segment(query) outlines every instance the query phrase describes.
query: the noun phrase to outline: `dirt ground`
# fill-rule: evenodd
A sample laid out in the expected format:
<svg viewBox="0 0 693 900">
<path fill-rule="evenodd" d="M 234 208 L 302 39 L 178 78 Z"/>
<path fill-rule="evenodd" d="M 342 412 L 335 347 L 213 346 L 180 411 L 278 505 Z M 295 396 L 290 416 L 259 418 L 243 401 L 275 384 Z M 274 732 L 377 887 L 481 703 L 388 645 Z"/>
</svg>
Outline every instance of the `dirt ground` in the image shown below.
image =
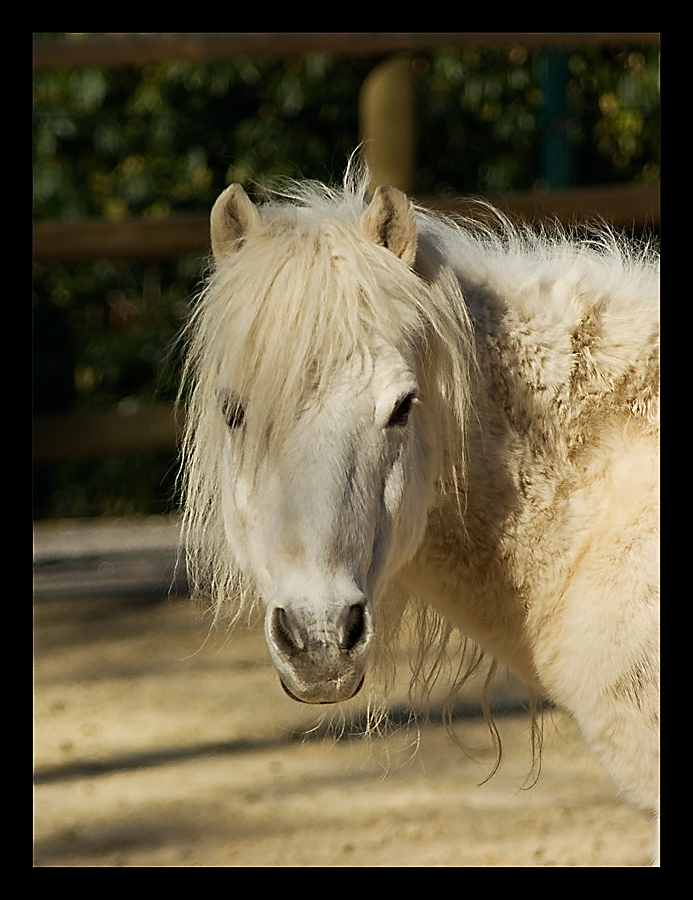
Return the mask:
<svg viewBox="0 0 693 900">
<path fill-rule="evenodd" d="M 170 558 L 172 527 L 150 526 L 147 541 L 133 524 L 118 524 L 119 544 L 102 527 L 101 542 L 87 526 L 76 534 L 80 553 L 66 549 L 55 526 L 37 527 L 35 543 L 35 744 L 34 863 L 35 867 L 244 866 L 647 866 L 651 836 L 650 824 L 623 803 L 581 741 L 571 720 L 556 711 L 545 713 L 545 743 L 539 782 L 523 791 L 531 765 L 528 717 L 516 706 L 520 688 L 501 677 L 495 703 L 515 711 L 497 718 L 505 755 L 499 773 L 479 787 L 495 759 L 490 737 L 479 711 L 479 687 L 469 690 L 454 729 L 467 754 L 452 740 L 437 714 L 419 728 L 401 726 L 388 736 L 365 740 L 355 734 L 360 700 L 351 701 L 342 738 L 309 731 L 318 721 L 316 711 L 284 696 L 265 649 L 261 627 L 210 636 L 204 618 L 185 596 L 164 597 L 161 560 Z M 395 691 L 395 709 L 406 708 L 405 681 Z M 104 589 L 103 578 L 111 578 L 111 590 Z"/>
</svg>

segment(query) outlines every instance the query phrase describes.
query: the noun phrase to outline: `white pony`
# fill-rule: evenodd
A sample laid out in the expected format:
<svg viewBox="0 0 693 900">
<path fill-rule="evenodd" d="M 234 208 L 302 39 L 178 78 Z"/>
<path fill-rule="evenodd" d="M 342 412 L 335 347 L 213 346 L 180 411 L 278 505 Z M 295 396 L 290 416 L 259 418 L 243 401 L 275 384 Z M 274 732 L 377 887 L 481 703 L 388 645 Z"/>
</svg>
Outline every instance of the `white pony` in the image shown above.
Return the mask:
<svg viewBox="0 0 693 900">
<path fill-rule="evenodd" d="M 236 184 L 218 198 L 210 219 L 215 268 L 199 298 L 191 323 L 186 378 L 191 387 L 184 450 L 186 536 L 192 584 L 213 594 L 220 614 L 236 618 L 254 596 L 264 601 L 266 640 L 284 690 L 306 703 L 333 703 L 350 698 L 361 689 L 369 663 L 386 651 L 404 607 L 413 599 L 459 630 L 520 676 L 534 690 L 572 713 L 589 745 L 625 796 L 658 819 L 658 372 L 658 262 L 652 250 L 628 248 L 608 232 L 584 242 L 513 227 L 497 213 L 493 228 L 445 219 L 416 208 L 396 189 L 382 185 L 366 204 L 366 177 L 348 175 L 343 192 L 315 184 L 296 184 L 282 199 L 256 207 Z"/>
</svg>

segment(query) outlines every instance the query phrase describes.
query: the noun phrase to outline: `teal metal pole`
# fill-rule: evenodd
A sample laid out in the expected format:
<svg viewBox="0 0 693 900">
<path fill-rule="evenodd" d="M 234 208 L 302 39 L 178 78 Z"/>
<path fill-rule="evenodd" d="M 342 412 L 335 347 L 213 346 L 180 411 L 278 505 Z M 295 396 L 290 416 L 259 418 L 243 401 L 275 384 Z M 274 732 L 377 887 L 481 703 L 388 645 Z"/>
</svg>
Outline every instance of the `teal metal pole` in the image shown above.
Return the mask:
<svg viewBox="0 0 693 900">
<path fill-rule="evenodd" d="M 572 186 L 574 182 L 572 152 L 568 137 L 567 126 L 569 115 L 567 91 L 569 75 L 568 70 L 568 55 L 565 51 L 548 49 L 541 53 L 541 77 L 543 96 L 542 136 L 541 159 L 541 178 L 548 189 L 558 189 Z"/>
</svg>

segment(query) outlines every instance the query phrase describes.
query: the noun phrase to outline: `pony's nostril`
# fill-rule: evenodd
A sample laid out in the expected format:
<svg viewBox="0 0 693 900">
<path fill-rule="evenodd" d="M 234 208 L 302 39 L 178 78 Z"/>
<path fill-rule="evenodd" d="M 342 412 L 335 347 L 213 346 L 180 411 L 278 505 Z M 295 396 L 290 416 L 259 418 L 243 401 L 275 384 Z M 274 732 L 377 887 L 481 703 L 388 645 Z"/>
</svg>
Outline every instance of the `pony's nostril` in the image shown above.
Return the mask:
<svg viewBox="0 0 693 900">
<path fill-rule="evenodd" d="M 278 607 L 272 611 L 271 626 L 271 633 L 274 641 L 278 649 L 282 649 L 288 654 L 303 649 L 303 644 L 291 629 L 287 615 L 283 608 Z"/>
<path fill-rule="evenodd" d="M 361 640 L 366 629 L 364 606 L 361 604 L 355 604 L 350 607 L 348 612 L 344 627 L 344 638 L 340 648 L 348 651 L 353 649 Z"/>
</svg>

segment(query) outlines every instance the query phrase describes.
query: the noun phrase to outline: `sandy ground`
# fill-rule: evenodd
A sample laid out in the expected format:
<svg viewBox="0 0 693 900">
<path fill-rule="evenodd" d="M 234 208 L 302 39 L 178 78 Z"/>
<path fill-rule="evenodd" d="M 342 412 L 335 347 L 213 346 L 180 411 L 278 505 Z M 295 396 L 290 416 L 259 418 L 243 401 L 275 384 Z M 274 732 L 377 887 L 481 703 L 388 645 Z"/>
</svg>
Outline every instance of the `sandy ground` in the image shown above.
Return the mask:
<svg viewBox="0 0 693 900">
<path fill-rule="evenodd" d="M 391 734 L 367 741 L 355 735 L 360 701 L 351 702 L 342 739 L 307 732 L 317 721 L 315 709 L 294 703 L 282 693 L 258 627 L 209 636 L 204 618 L 184 595 L 167 599 L 162 588 L 170 578 L 172 523 L 117 523 L 115 539 L 103 522 L 95 538 L 93 526 L 43 526 L 36 529 L 35 672 L 35 867 L 246 866 L 646 866 L 651 838 L 650 824 L 622 802 L 584 746 L 570 719 L 554 711 L 545 714 L 545 741 L 541 775 L 535 787 L 523 791 L 531 765 L 528 716 L 519 710 L 498 718 L 505 756 L 499 773 L 479 787 L 493 763 L 494 753 L 488 731 L 479 713 L 478 687 L 469 691 L 454 728 L 468 755 L 455 744 L 437 715 L 418 728 L 401 726 Z M 521 691 L 502 677 L 494 699 L 499 707 L 512 708 Z M 395 708 L 406 708 L 405 681 L 395 691 Z"/>
</svg>

